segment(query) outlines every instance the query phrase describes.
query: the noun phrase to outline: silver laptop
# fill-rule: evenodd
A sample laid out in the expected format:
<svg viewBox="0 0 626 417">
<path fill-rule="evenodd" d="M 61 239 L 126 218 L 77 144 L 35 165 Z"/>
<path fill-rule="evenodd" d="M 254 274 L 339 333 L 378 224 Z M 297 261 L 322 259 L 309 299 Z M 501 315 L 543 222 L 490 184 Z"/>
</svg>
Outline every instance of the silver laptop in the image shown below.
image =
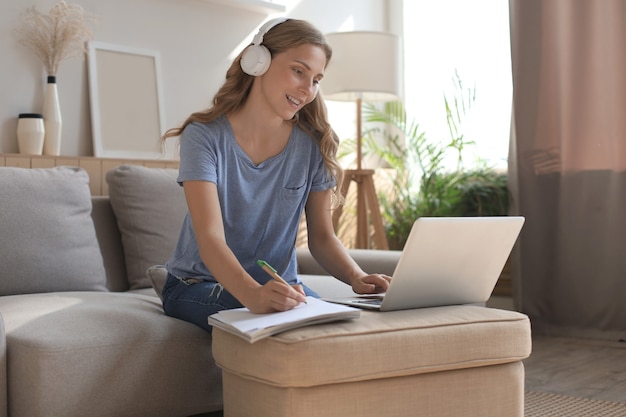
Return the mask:
<svg viewBox="0 0 626 417">
<path fill-rule="evenodd" d="M 492 217 L 420 217 L 414 223 L 386 293 L 377 295 L 356 295 L 352 297 L 332 298 L 324 299 L 327 301 L 383 311 L 388 311 L 448 305 L 483 303 L 488 300 L 524 223 L 524 218 L 519 216 L 496 216 Z"/>
</svg>

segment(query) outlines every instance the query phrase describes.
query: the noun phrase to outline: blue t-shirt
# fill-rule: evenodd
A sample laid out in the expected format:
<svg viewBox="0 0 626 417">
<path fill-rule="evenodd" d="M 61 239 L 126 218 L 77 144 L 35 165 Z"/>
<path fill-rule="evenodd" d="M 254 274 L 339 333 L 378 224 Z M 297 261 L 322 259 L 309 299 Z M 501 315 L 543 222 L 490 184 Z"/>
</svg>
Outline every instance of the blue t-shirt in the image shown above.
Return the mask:
<svg viewBox="0 0 626 417">
<path fill-rule="evenodd" d="M 256 264 L 258 259 L 263 259 L 275 268 L 288 283 L 298 283 L 295 246 L 299 224 L 309 193 L 329 189 L 336 183 L 324 166 L 323 160 L 317 142 L 295 125 L 286 147 L 277 155 L 255 165 L 235 140 L 229 121 L 224 115 L 209 123 L 192 123 L 185 128 L 180 138 L 180 163 L 178 183 L 194 179 L 216 183 L 221 207 L 227 244 L 245 269 L 256 281 L 262 284 L 272 278 Z M 187 213 L 173 254 L 165 266 L 173 276 L 198 278 L 216 281 L 201 259 L 190 217 Z"/>
</svg>

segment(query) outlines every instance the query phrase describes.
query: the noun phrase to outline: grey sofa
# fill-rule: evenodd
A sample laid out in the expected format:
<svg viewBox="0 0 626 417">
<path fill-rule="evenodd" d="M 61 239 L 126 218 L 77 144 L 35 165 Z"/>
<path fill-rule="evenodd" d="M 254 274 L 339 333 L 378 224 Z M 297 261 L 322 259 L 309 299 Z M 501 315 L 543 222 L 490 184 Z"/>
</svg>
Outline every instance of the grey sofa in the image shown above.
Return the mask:
<svg viewBox="0 0 626 417">
<path fill-rule="evenodd" d="M 3 242 L 0 257 L 0 417 L 188 416 L 222 409 L 221 373 L 212 356 L 212 338 L 208 333 L 192 324 L 165 316 L 152 283 L 158 288 L 163 271 L 157 268 L 146 274 L 150 266 L 164 262 L 173 247 L 186 209 L 181 189 L 175 182 L 176 170 L 121 165 L 107 174 L 110 197 L 92 197 L 89 192 L 87 173 L 77 168 L 24 169 L 0 167 L 0 227 Z M 333 293 L 350 291 L 346 286 L 325 275 L 306 250 L 298 249 L 300 271 L 316 290 Z M 399 252 L 354 250 L 351 254 L 368 270 L 392 274 Z"/>
<path fill-rule="evenodd" d="M 292 331 L 253 345 L 226 338 L 217 331 L 213 336 L 192 324 L 165 316 L 157 292 L 163 282 L 164 268 L 153 267 L 166 261 L 175 243 L 186 208 L 181 188 L 175 183 L 176 170 L 121 165 L 106 174 L 110 197 L 91 197 L 85 170 L 64 167 L 45 169 L 0 168 L 0 229 L 3 241 L 0 260 L 0 417 L 138 416 L 145 417 L 191 416 L 225 408 L 225 416 L 384 415 L 390 403 L 398 416 L 523 416 L 524 359 L 531 353 L 530 323 L 524 314 L 473 306 L 452 306 L 381 314 L 369 313 L 350 325 L 313 326 Z M 298 249 L 299 271 L 305 283 L 322 295 L 350 294 L 350 287 L 326 275 L 304 249 Z M 351 250 L 352 256 L 368 271 L 392 274 L 400 253 L 391 251 Z M 278 348 L 287 350 L 285 356 L 312 355 L 310 360 L 279 361 L 280 366 L 267 366 Z M 361 364 L 377 362 L 379 371 L 356 375 L 344 385 L 345 372 L 363 372 Z M 292 369 L 309 364 L 316 369 L 297 372 L 294 381 L 281 365 Z M 364 360 L 354 362 L 357 345 Z M 364 397 L 372 403 L 364 414 Z M 354 342 L 354 337 L 369 339 L 368 343 Z M 330 365 L 318 367 L 321 359 Z"/>
</svg>

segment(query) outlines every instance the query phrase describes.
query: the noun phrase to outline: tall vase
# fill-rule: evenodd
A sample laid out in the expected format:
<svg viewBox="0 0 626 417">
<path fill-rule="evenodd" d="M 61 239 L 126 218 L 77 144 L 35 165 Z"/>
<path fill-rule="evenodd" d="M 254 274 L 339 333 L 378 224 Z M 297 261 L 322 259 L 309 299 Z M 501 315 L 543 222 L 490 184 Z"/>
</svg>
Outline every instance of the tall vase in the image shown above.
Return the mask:
<svg viewBox="0 0 626 417">
<path fill-rule="evenodd" d="M 45 131 L 44 147 L 43 152 L 46 155 L 60 155 L 61 136 L 62 128 L 62 120 L 59 102 L 56 80 L 56 76 L 48 76 L 44 97 L 43 112 Z"/>
</svg>

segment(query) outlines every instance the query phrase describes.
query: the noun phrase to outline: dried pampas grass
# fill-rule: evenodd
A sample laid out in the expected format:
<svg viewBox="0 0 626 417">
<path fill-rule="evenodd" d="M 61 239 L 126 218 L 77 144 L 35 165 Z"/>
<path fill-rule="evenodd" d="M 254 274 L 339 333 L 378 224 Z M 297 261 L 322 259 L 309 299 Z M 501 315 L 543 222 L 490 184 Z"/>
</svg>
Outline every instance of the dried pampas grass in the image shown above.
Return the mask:
<svg viewBox="0 0 626 417">
<path fill-rule="evenodd" d="M 82 58 L 86 49 L 85 42 L 91 39 L 92 33 L 87 23 L 94 20 L 86 14 L 81 6 L 60 1 L 46 14 L 39 12 L 33 5 L 24 12 L 21 24 L 17 31 L 20 36 L 20 43 L 32 49 L 43 64 L 49 76 L 55 76 L 61 61 L 72 58 Z"/>
</svg>

